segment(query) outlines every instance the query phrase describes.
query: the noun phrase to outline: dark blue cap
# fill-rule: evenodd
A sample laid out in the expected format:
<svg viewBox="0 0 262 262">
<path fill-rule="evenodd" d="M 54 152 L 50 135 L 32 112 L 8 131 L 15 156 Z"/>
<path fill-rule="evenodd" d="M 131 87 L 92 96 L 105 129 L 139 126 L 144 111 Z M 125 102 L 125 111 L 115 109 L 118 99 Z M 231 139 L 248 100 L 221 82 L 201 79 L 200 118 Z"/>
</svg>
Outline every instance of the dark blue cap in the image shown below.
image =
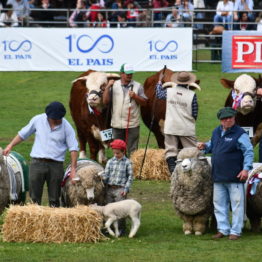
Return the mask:
<svg viewBox="0 0 262 262">
<path fill-rule="evenodd" d="M 53 102 L 52 102 L 45 108 L 45 112 L 48 118 L 56 120 L 60 120 L 65 116 L 66 112 L 66 110 L 63 104 L 59 102 L 55 101 Z"/>
</svg>

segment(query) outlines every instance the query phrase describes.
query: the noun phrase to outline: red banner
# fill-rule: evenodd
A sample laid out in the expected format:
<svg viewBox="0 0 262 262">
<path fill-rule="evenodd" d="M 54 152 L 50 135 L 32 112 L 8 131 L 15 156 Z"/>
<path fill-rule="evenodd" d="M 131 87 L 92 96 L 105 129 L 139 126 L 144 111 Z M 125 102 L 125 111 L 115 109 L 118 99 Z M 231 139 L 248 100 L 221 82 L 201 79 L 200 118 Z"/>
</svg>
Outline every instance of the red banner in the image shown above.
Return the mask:
<svg viewBox="0 0 262 262">
<path fill-rule="evenodd" d="M 233 35 L 232 38 L 232 68 L 235 69 L 262 69 L 262 36 L 248 35 Z"/>
</svg>

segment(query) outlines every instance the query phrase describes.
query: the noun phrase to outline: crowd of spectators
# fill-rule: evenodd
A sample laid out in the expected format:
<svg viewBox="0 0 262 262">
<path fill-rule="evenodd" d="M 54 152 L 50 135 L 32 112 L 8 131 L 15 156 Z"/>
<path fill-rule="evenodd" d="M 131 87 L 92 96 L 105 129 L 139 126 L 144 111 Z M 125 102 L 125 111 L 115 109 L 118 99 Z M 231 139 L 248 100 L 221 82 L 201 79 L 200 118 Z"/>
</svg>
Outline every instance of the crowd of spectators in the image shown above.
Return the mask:
<svg viewBox="0 0 262 262">
<path fill-rule="evenodd" d="M 206 24 L 201 24 L 201 21 L 209 22 L 209 25 L 214 23 L 214 26 L 223 26 L 225 30 L 261 30 L 262 24 L 261 14 L 253 9 L 262 9 L 262 1 L 256 0 L 224 0 L 220 1 L 214 0 L 71 0 L 0 0 L 0 26 L 49 26 L 58 26 L 60 21 L 64 26 L 65 22 L 71 27 L 145 27 L 149 26 L 160 27 L 191 27 L 193 20 L 200 21 L 194 28 L 203 29 Z M 213 10 L 213 12 L 203 12 L 204 9 L 209 10 Z M 13 10 L 4 10 L 7 8 Z M 110 8 L 110 11 L 105 10 Z"/>
</svg>

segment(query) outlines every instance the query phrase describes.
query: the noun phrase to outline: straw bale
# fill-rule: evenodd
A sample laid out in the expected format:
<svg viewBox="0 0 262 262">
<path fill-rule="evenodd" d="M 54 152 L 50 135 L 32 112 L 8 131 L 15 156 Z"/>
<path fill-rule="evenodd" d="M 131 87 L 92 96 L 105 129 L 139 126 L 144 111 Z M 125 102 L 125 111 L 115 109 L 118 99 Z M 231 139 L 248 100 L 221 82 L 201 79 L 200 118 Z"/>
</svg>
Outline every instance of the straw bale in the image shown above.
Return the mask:
<svg viewBox="0 0 262 262">
<path fill-rule="evenodd" d="M 146 155 L 141 175 L 141 179 L 144 180 L 170 180 L 170 177 L 167 164 L 165 160 L 165 150 L 163 149 L 147 149 Z M 140 171 L 144 155 L 145 149 L 139 149 L 132 153 L 132 154 L 130 158 L 133 164 L 133 166 L 134 174 L 135 178 L 140 179 L 139 174 L 140 176 Z"/>
<path fill-rule="evenodd" d="M 3 234 L 3 240 L 7 242 L 42 242 L 47 243 L 51 242 L 55 243 L 70 242 L 96 242 L 105 238 L 100 231 L 103 221 L 102 216 L 92 209 L 87 206 L 78 206 L 74 208 L 52 208 L 45 206 L 41 206 L 33 204 L 23 206 L 11 205 L 5 216 L 2 232 Z"/>
</svg>

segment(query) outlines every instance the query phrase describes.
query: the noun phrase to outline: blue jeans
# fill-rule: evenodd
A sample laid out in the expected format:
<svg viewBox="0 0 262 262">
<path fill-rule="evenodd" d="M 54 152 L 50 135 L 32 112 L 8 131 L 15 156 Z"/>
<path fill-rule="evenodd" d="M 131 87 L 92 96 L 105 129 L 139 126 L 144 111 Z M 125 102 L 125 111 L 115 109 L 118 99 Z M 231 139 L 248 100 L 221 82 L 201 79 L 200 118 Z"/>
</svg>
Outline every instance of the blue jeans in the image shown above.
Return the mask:
<svg viewBox="0 0 262 262">
<path fill-rule="evenodd" d="M 215 26 L 220 25 L 225 27 L 225 29 L 229 30 L 233 30 L 232 29 L 233 18 L 232 15 L 224 16 L 219 15 L 215 15 L 214 20 Z"/>
<path fill-rule="evenodd" d="M 232 234 L 240 236 L 241 234 L 244 223 L 244 210 L 245 202 L 244 183 L 214 183 L 213 199 L 215 216 L 217 221 L 217 226 L 218 232 L 222 233 L 223 235 L 227 235 Z M 232 225 L 230 225 L 230 218 L 229 214 L 230 208 L 230 203 L 232 210 Z"/>
</svg>

